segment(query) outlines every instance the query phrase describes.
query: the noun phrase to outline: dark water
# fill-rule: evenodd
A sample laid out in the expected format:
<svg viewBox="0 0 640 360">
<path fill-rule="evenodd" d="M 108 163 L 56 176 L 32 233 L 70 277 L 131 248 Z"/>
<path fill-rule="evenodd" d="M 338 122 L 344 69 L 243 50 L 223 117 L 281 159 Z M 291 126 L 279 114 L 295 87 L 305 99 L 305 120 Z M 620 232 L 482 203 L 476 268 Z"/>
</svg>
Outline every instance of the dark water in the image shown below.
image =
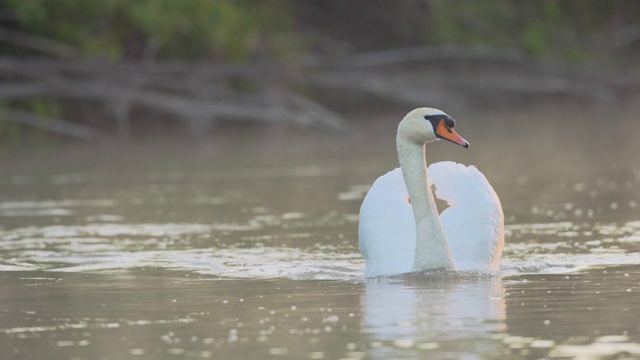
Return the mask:
<svg viewBox="0 0 640 360">
<path fill-rule="evenodd" d="M 638 150 L 629 132 L 635 125 L 632 112 L 622 110 L 604 136 L 599 122 L 582 121 L 585 114 L 615 114 L 613 109 L 566 109 L 561 113 L 550 111 L 516 114 L 505 121 L 486 113 L 466 122 L 457 115 L 459 132 L 473 144 L 469 151 L 443 143 L 429 144 L 428 161 L 453 160 L 475 165 L 488 176 L 502 200 L 507 223 L 502 271 L 497 274 L 419 274 L 390 278 L 364 279 L 357 243 L 357 214 L 361 200 L 374 178 L 396 166 L 392 133 L 396 122 L 358 122 L 347 136 L 332 136 L 283 131 L 231 134 L 202 148 L 174 142 L 111 150 L 74 149 L 42 155 L 48 150 L 4 160 L 0 184 L 0 351 L 2 359 L 76 359 L 167 358 L 259 359 L 468 358 L 640 358 L 640 169 L 633 155 Z"/>
</svg>

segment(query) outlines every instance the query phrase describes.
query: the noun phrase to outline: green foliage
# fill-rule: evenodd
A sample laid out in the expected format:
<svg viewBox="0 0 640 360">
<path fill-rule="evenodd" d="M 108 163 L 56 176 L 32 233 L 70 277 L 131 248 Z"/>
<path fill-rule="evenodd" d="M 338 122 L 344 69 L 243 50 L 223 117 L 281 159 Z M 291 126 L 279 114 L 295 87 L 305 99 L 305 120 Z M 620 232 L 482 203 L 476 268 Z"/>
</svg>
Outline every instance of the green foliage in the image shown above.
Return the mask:
<svg viewBox="0 0 640 360">
<path fill-rule="evenodd" d="M 16 144 L 19 140 L 24 130 L 17 124 L 8 121 L 5 111 L 5 104 L 0 104 L 0 139 L 2 139 L 2 142 L 0 142 L 0 155 L 9 150 L 9 146 L 10 147 Z"/>
<path fill-rule="evenodd" d="M 323 7 L 340 11 L 341 7 L 291 0 L 0 0 L 0 12 L 14 14 L 25 32 L 76 46 L 87 56 L 115 59 L 128 58 L 140 58 L 158 47 L 158 56 L 162 58 L 218 59 L 226 61 L 241 61 L 254 56 L 269 55 L 286 55 L 293 47 L 294 16 L 302 14 L 303 18 L 294 20 L 305 22 L 304 13 Z M 428 5 L 429 13 L 425 20 L 430 24 L 426 39 L 429 44 L 520 48 L 523 52 L 536 56 L 551 56 L 568 59 L 581 59 L 593 49 L 593 38 L 605 38 L 613 31 L 627 24 L 640 22 L 640 1 L 628 0 L 454 0 L 429 0 Z M 311 24 L 310 28 L 316 26 L 329 34 L 336 14 L 327 12 L 321 26 Z M 403 38 L 387 41 L 388 32 L 377 31 L 369 34 L 383 43 L 403 44 Z M 386 7 L 398 7 L 393 1 L 374 3 L 383 13 Z M 381 25 L 398 26 L 397 19 L 381 20 Z M 350 31 L 369 31 L 351 26 L 344 28 Z M 353 14 L 354 23 L 358 23 L 358 14 Z M 406 27 L 411 28 L 415 25 L 407 20 Z M 418 7 L 406 6 L 407 11 L 412 11 Z M 330 35 L 339 40 L 341 33 Z"/>
<path fill-rule="evenodd" d="M 458 45 L 505 46 L 509 44 L 512 34 L 508 30 L 514 26 L 515 5 L 508 1 L 490 2 L 467 0 L 454 1 L 440 0 L 435 0 L 431 2 L 432 13 L 430 17 L 432 25 L 428 38 L 429 41 L 437 44 Z"/>
<path fill-rule="evenodd" d="M 427 38 L 430 43 L 461 45 L 480 45 L 492 47 L 513 47 L 535 56 L 553 56 L 571 61 L 583 61 L 593 45 L 593 38 L 608 36 L 616 22 L 640 22 L 640 1 L 592 0 L 573 1 L 561 0 L 492 0 L 488 1 L 466 0 L 431 0 L 431 12 L 432 26 Z"/>
<path fill-rule="evenodd" d="M 30 144 L 46 145 L 48 136 L 46 131 L 31 128 L 30 131 L 25 131 L 25 128 L 17 123 L 9 121 L 5 112 L 5 107 L 8 107 L 6 103 L 0 103 L 0 139 L 2 139 L 0 146 L 0 155 L 12 147 L 17 145 L 26 136 L 30 136 Z M 35 98 L 12 104 L 11 108 L 23 110 L 42 117 L 41 124 L 43 128 L 46 126 L 47 119 L 60 117 L 64 112 L 63 104 L 54 100 L 38 98 Z"/>
<path fill-rule="evenodd" d="M 76 0 L 5 0 L 6 6 L 12 8 L 24 28 L 31 33 L 78 46 L 87 56 L 97 56 L 115 59 L 126 57 L 140 57 L 149 44 L 160 44 L 160 54 L 167 57 L 211 57 L 237 61 L 259 52 L 278 52 L 279 37 L 291 30 L 291 6 L 288 0 L 263 1 L 231 0 L 103 0 L 96 1 Z"/>
<path fill-rule="evenodd" d="M 27 101 L 25 105 L 26 110 L 27 110 L 34 114 L 47 118 L 55 118 L 59 117 L 62 112 L 61 104 L 58 102 L 53 100 L 34 98 Z"/>
<path fill-rule="evenodd" d="M 547 49 L 548 45 L 548 37 L 544 27 L 542 25 L 534 24 L 527 24 L 522 30 L 520 41 L 521 46 L 525 52 L 529 53 L 533 55 L 540 55 L 544 54 Z"/>
</svg>

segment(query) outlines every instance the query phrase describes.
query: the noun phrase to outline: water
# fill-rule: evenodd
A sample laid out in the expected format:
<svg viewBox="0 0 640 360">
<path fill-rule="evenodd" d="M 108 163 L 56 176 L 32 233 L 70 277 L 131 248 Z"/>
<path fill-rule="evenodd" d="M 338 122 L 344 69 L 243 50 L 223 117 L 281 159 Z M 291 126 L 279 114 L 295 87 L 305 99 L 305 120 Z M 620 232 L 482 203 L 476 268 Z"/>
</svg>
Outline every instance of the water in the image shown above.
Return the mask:
<svg viewBox="0 0 640 360">
<path fill-rule="evenodd" d="M 632 154 L 637 152 L 634 143 L 600 139 L 602 150 L 592 153 L 585 144 L 602 130 L 595 124 L 565 142 L 547 139 L 559 118 L 533 124 L 522 118 L 505 131 L 487 114 L 466 126 L 458 115 L 460 133 L 473 143 L 468 153 L 447 143 L 430 145 L 429 160 L 449 159 L 479 165 L 502 199 L 506 217 L 506 242 L 500 274 L 427 273 L 364 280 L 357 244 L 357 213 L 363 196 L 374 178 L 396 165 L 393 152 L 393 122 L 358 123 L 346 137 L 309 134 L 243 132 L 202 148 L 171 142 L 98 152 L 74 149 L 5 161 L 0 189 L 0 350 L 3 359 L 171 359 L 178 358 L 251 359 L 528 358 L 640 358 L 640 195 L 640 172 Z M 621 120 L 612 131 L 624 134 L 632 122 Z M 538 131 L 536 142 L 525 141 Z M 569 111 L 561 119 L 581 114 Z M 504 148 L 512 149 L 513 156 L 503 154 Z"/>
</svg>

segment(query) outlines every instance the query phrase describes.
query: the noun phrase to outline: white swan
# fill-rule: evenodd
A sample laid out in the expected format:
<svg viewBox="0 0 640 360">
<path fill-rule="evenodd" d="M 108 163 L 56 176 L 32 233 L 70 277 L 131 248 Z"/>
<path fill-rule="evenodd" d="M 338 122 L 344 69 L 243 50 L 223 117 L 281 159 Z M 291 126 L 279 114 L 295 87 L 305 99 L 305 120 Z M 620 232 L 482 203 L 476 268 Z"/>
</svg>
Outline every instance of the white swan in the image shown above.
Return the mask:
<svg viewBox="0 0 640 360">
<path fill-rule="evenodd" d="M 433 164 L 427 168 L 425 154 L 425 144 L 433 140 L 444 139 L 468 148 L 470 144 L 453 130 L 456 121 L 440 110 L 429 108 L 418 108 L 407 114 L 398 126 L 396 142 L 400 167 L 378 178 L 365 197 L 360 210 L 359 231 L 359 240 L 361 252 L 365 260 L 365 276 L 390 275 L 439 268 L 467 271 L 498 271 L 504 240 L 504 222 L 501 204 L 496 194 L 484 176 L 473 166 L 466 166 L 452 162 L 441 162 Z M 435 184 L 437 197 L 447 202 L 449 206 L 439 217 L 431 186 Z"/>
</svg>

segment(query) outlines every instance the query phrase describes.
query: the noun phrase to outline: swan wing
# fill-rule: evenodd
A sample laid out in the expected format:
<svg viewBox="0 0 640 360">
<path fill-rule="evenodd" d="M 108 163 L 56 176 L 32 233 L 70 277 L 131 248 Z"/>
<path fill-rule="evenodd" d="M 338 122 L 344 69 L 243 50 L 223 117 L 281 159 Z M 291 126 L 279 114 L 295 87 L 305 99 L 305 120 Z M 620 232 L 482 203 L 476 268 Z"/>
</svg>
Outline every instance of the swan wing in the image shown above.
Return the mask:
<svg viewBox="0 0 640 360">
<path fill-rule="evenodd" d="M 504 216 L 499 198 L 483 174 L 475 166 L 467 166 L 453 162 L 446 161 L 432 164 L 428 167 L 428 173 L 431 180 L 436 189 L 435 193 L 436 197 L 447 202 L 449 207 L 442 212 L 440 217 L 445 233 L 457 270 L 476 271 L 498 271 L 504 240 Z"/>
<path fill-rule="evenodd" d="M 359 217 L 359 243 L 361 252 L 365 260 L 365 276 L 389 275 L 410 272 L 415 252 L 415 222 L 406 187 L 400 168 L 396 168 L 376 180 L 366 195 L 361 207 Z"/>
</svg>

